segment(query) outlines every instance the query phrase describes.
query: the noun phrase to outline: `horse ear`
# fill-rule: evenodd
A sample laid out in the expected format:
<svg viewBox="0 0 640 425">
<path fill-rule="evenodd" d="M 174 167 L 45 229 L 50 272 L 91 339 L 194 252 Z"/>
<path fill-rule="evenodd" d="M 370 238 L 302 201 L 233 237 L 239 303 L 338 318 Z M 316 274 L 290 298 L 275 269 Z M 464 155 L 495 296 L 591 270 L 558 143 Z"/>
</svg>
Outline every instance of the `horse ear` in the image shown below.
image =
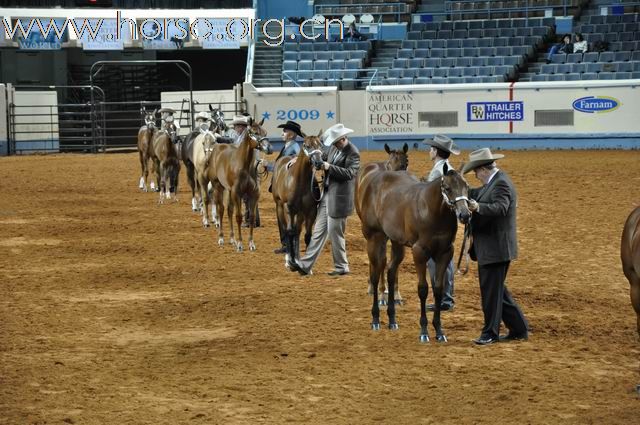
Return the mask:
<svg viewBox="0 0 640 425">
<path fill-rule="evenodd" d="M 443 167 L 443 175 L 447 175 L 447 174 L 449 170 L 449 168 L 447 162 L 444 162 Z"/>
<path fill-rule="evenodd" d="M 214 109 L 213 108 L 210 103 L 208 106 L 210 111 L 213 112 Z"/>
<path fill-rule="evenodd" d="M 385 143 L 384 148 L 386 153 L 388 154 L 392 153 L 390 151 L 390 149 L 387 143 Z"/>
<path fill-rule="evenodd" d="M 406 154 L 408 151 L 408 144 L 406 143 L 404 143 L 403 148 L 403 152 Z"/>
<path fill-rule="evenodd" d="M 144 106 L 140 108 L 140 114 L 143 115 L 146 113 L 146 110 Z"/>
<path fill-rule="evenodd" d="M 317 137 L 321 138 L 321 137 L 323 133 L 323 129 L 320 129 L 318 134 Z"/>
<path fill-rule="evenodd" d="M 263 126 L 265 118 L 263 116 L 262 120 L 258 123 L 259 126 Z"/>
</svg>

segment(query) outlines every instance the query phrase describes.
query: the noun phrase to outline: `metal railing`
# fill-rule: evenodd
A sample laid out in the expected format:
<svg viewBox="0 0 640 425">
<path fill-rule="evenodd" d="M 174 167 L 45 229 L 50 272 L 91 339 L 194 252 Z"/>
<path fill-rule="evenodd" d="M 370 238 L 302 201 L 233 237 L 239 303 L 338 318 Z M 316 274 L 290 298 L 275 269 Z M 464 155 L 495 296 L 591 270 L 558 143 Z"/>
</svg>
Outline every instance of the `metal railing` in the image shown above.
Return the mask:
<svg viewBox="0 0 640 425">
<path fill-rule="evenodd" d="M 350 4 L 342 4 L 338 3 L 328 4 L 322 4 L 314 5 L 314 14 L 334 16 L 351 14 L 356 15 L 368 14 L 381 16 L 384 15 L 396 15 L 398 22 L 400 21 L 401 15 L 411 13 L 409 6 L 405 2 L 369 3 L 365 1 L 364 3 Z M 387 11 L 381 11 L 379 7 L 385 7 L 392 10 Z M 373 7 L 377 7 L 377 11 L 372 10 Z"/>
<path fill-rule="evenodd" d="M 318 79 L 311 78 L 307 79 L 302 79 L 298 78 L 300 74 L 313 74 L 314 71 L 296 70 L 288 70 L 282 72 L 282 82 L 292 82 L 295 87 L 302 87 L 307 86 L 306 84 L 313 85 L 313 81 L 320 81 L 330 83 L 335 83 L 336 86 L 342 83 L 367 83 L 363 86 L 378 85 L 378 69 L 374 68 L 358 68 L 356 69 L 330 70 L 322 71 L 328 74 L 328 78 Z M 343 77 L 347 73 L 355 73 L 355 77 Z M 360 73 L 366 73 L 368 76 L 361 76 Z"/>
<path fill-rule="evenodd" d="M 544 11 L 550 9 L 562 9 L 564 16 L 567 16 L 568 9 L 572 7 L 580 7 L 586 3 L 586 0 L 579 1 L 567 0 L 557 0 L 553 1 L 549 4 L 543 5 L 539 2 L 535 0 L 524 0 L 499 2 L 489 1 L 455 0 L 446 0 L 444 4 L 445 8 L 445 13 L 450 15 L 451 21 L 458 17 L 462 19 L 463 15 L 476 14 L 486 14 L 489 19 L 497 14 L 501 15 L 506 14 L 509 19 L 514 12 L 523 13 L 528 18 L 530 12 Z M 511 6 L 505 6 L 510 3 L 514 4 Z"/>
</svg>

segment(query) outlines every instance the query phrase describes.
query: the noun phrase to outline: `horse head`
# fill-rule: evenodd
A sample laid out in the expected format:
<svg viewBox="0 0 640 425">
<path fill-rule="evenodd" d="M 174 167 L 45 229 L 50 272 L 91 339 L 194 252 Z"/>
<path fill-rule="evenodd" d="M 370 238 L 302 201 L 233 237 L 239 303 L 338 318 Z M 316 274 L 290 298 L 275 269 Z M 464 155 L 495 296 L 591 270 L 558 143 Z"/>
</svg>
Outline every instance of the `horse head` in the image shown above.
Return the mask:
<svg viewBox="0 0 640 425">
<path fill-rule="evenodd" d="M 393 171 L 407 170 L 409 162 L 407 153 L 408 151 L 408 146 L 406 142 L 401 150 L 392 149 L 385 143 L 384 147 L 389 157 L 386 163 L 388 170 Z"/>
<path fill-rule="evenodd" d="M 323 163 L 322 156 L 322 147 L 323 145 L 320 136 L 323 134 L 321 129 L 318 135 L 312 135 L 308 136 L 303 134 L 304 135 L 303 148 L 304 153 L 308 156 L 311 163 L 316 169 Z"/>
<path fill-rule="evenodd" d="M 205 161 L 208 162 L 211 155 L 217 142 L 216 136 L 210 133 L 206 133 L 202 135 L 203 139 L 202 146 L 204 151 L 205 157 Z"/>
<path fill-rule="evenodd" d="M 263 126 L 264 122 L 264 117 L 261 121 L 257 122 L 256 123 L 255 119 L 250 119 L 250 128 L 251 132 L 261 137 L 265 137 L 267 136 L 267 132 L 264 128 Z"/>
<path fill-rule="evenodd" d="M 263 130 L 264 134 L 255 133 L 252 129 L 254 125 L 245 132 L 245 138 L 249 137 L 251 148 L 260 150 L 260 151 L 264 152 L 268 155 L 272 153 L 273 151 L 272 147 L 266 135 L 266 131 Z"/>
<path fill-rule="evenodd" d="M 228 128 L 225 121 L 224 114 L 220 108 L 213 108 L 209 103 L 209 109 L 211 113 L 211 120 L 216 127 L 218 132 L 224 133 Z"/>
<path fill-rule="evenodd" d="M 466 224 L 468 223 L 471 216 L 471 213 L 468 207 L 468 195 L 469 187 L 461 172 L 449 167 L 445 162 L 443 170 L 443 175 L 441 179 L 441 190 L 442 196 L 446 204 L 453 210 L 455 210 L 457 218 L 461 223 Z"/>
<path fill-rule="evenodd" d="M 142 107 L 140 111 L 141 114 L 148 129 L 153 130 L 155 129 L 156 125 L 156 116 L 157 110 L 152 111 L 152 112 L 147 111 L 145 107 Z"/>
</svg>

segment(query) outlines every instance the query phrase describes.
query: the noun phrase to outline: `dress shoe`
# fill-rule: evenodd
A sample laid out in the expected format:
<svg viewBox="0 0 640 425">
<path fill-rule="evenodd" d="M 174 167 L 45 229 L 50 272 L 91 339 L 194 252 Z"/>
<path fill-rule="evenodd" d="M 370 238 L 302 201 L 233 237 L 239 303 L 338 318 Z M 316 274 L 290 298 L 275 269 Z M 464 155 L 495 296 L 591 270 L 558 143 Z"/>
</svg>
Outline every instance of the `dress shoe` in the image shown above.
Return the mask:
<svg viewBox="0 0 640 425">
<path fill-rule="evenodd" d="M 336 276 L 340 276 L 349 274 L 349 272 L 348 270 L 344 271 L 334 270 L 332 271 L 327 273 L 328 275 L 333 277 Z"/>
<path fill-rule="evenodd" d="M 522 340 L 524 341 L 528 340 L 528 335 L 527 333 L 517 334 L 508 333 L 507 335 L 500 336 L 499 339 L 502 342 Z"/>
<path fill-rule="evenodd" d="M 474 343 L 478 345 L 487 345 L 491 344 L 496 343 L 498 342 L 498 338 L 492 337 L 485 337 L 481 336 L 480 338 L 473 340 Z"/>
<path fill-rule="evenodd" d="M 283 246 L 283 247 L 278 248 L 274 250 L 274 253 L 277 254 L 282 254 L 287 252 L 287 248 Z"/>
</svg>

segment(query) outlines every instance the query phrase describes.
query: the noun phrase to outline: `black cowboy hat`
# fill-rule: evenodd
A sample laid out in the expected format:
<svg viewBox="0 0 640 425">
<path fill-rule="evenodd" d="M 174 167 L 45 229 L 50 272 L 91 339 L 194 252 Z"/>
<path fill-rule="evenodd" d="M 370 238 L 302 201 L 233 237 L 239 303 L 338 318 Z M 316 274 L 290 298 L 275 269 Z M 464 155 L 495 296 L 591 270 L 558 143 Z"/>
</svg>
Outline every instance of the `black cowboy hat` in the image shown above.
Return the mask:
<svg viewBox="0 0 640 425">
<path fill-rule="evenodd" d="M 293 132 L 301 137 L 305 137 L 302 133 L 301 126 L 297 123 L 293 121 L 288 121 L 284 124 L 280 124 L 277 128 L 281 128 L 285 130 L 289 130 Z"/>
</svg>

